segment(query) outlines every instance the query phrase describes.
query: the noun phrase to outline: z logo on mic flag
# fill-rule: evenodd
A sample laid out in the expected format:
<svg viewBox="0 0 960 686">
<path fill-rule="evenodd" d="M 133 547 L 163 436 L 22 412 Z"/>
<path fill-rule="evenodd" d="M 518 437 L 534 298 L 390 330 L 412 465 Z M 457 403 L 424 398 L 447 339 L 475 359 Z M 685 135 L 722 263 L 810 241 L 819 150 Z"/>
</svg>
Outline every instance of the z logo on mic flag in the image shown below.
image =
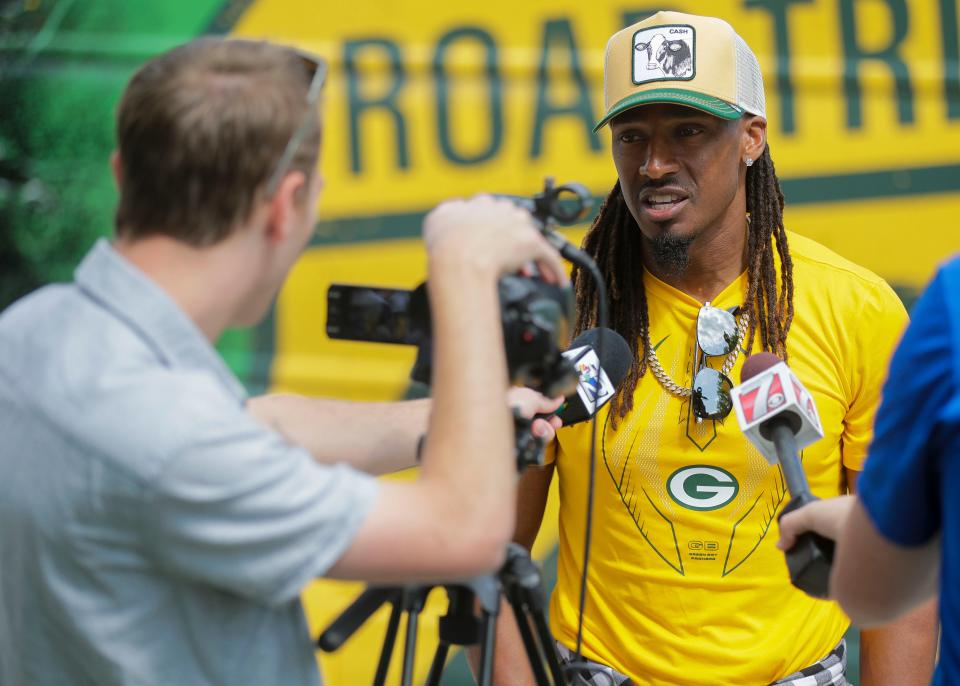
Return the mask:
<svg viewBox="0 0 960 686">
<path fill-rule="evenodd" d="M 595 413 L 597 405 L 603 405 L 614 394 L 615 390 L 607 375 L 600 366 L 599 359 L 595 351 L 589 345 L 567 351 L 562 354 L 573 362 L 577 370 L 579 378 L 577 389 L 578 395 L 590 414 Z"/>
</svg>

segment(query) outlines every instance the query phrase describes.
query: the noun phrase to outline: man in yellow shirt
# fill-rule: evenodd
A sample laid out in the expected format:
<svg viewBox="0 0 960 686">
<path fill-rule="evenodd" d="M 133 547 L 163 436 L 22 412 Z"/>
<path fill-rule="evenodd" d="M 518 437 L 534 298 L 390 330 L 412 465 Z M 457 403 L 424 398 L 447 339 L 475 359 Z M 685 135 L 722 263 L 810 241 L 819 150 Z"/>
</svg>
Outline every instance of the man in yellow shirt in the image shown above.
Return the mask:
<svg viewBox="0 0 960 686">
<path fill-rule="evenodd" d="M 780 467 L 772 467 L 746 440 L 729 412 L 728 379 L 737 379 L 746 355 L 766 349 L 786 359 L 816 400 L 826 437 L 803 452 L 803 464 L 814 493 L 825 498 L 852 489 L 862 467 L 888 359 L 907 319 L 900 301 L 882 279 L 783 227 L 783 201 L 767 142 L 762 74 L 753 52 L 725 21 L 671 12 L 661 12 L 612 36 L 607 46 L 605 65 L 605 115 L 597 127 L 609 126 L 618 179 L 585 241 L 584 249 L 596 259 L 608 285 L 610 323 L 633 347 L 637 357 L 620 393 L 599 415 L 593 532 L 582 634 L 578 627 L 591 427 L 585 424 L 559 430 L 546 468 L 528 471 L 521 486 L 517 540 L 531 546 L 539 527 L 550 479 L 558 474 L 561 500 L 558 581 L 551 602 L 551 624 L 561 654 L 569 663 L 578 653 L 613 679 L 594 677 L 590 684 L 846 684 L 844 634 L 850 623 L 836 604 L 808 597 L 791 586 L 773 522 L 788 499 Z M 862 634 L 863 684 L 927 684 L 932 671 L 936 630 L 932 607 L 892 627 Z M 498 684 L 529 683 L 522 651 L 510 622 L 502 622 L 497 668 Z M 597 325 L 597 290 L 586 273 L 575 271 L 580 331 Z"/>
</svg>

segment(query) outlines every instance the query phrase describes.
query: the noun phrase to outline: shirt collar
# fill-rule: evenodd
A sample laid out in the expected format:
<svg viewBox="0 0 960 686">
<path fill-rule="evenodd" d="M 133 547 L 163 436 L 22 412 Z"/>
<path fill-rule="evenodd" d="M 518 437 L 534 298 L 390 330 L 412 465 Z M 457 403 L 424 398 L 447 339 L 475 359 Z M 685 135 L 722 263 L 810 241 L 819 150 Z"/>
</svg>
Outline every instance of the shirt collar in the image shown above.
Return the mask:
<svg viewBox="0 0 960 686">
<path fill-rule="evenodd" d="M 664 301 L 673 309 L 680 311 L 694 318 L 704 304 L 692 296 L 660 280 L 644 268 L 643 273 L 643 282 L 647 293 Z M 746 269 L 734 281 L 729 284 L 711 301 L 711 305 L 724 309 L 735 305 L 740 306 L 745 301 L 748 283 L 748 275 Z"/>
<path fill-rule="evenodd" d="M 75 271 L 75 283 L 87 295 L 97 301 L 137 333 L 166 366 L 175 368 L 202 369 L 215 375 L 231 394 L 241 401 L 247 396 L 245 390 L 195 324 L 161 288 L 115 250 L 106 239 L 100 238 Z"/>
</svg>

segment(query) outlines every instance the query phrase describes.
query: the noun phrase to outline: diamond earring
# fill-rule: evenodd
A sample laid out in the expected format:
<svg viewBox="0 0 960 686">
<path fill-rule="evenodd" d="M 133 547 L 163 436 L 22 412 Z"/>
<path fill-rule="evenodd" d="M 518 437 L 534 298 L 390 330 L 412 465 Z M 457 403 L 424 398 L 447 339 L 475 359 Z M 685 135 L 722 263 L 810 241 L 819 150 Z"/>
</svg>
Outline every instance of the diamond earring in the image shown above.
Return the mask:
<svg viewBox="0 0 960 686">
<path fill-rule="evenodd" d="M 747 167 L 751 167 L 752 166 L 754 162 L 752 158 L 748 156 L 747 156 L 744 161 Z"/>
</svg>

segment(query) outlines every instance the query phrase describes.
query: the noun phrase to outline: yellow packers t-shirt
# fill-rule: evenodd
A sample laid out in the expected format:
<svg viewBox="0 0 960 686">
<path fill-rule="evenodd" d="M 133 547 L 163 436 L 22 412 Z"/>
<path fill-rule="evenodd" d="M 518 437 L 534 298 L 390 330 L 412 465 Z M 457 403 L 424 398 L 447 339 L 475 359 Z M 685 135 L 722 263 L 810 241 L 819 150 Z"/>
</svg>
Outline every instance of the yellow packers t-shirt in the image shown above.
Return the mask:
<svg viewBox="0 0 960 686">
<path fill-rule="evenodd" d="M 612 429 L 606 407 L 598 418 L 596 495 L 584 628 L 584 655 L 629 675 L 637 685 L 767 684 L 824 658 L 841 639 L 850 622 L 835 603 L 810 598 L 790 585 L 783 554 L 774 546 L 779 534 L 775 518 L 789 500 L 782 473 L 747 442 L 732 412 L 723 422 L 695 421 L 688 401 L 667 393 L 649 370 L 636 387 L 633 410 Z M 844 467 L 861 471 L 889 358 L 907 320 L 898 297 L 883 280 L 806 238 L 789 234 L 795 290 L 794 317 L 787 341 L 790 367 L 815 398 L 826 436 L 803 451 L 802 462 L 814 494 L 824 498 L 841 493 Z M 575 645 L 583 554 L 590 423 L 561 429 L 548 458 L 556 461 L 561 501 L 558 580 L 551 602 L 551 623 L 557 639 L 572 649 Z M 678 383 L 689 388 L 694 364 L 696 317 L 702 303 L 645 273 L 651 339 L 665 372 Z M 710 304 L 725 309 L 743 304 L 748 281 L 744 273 Z M 729 376 L 737 384 L 745 356 L 741 355 Z M 709 363 L 719 369 L 725 357 L 715 357 Z"/>
</svg>

